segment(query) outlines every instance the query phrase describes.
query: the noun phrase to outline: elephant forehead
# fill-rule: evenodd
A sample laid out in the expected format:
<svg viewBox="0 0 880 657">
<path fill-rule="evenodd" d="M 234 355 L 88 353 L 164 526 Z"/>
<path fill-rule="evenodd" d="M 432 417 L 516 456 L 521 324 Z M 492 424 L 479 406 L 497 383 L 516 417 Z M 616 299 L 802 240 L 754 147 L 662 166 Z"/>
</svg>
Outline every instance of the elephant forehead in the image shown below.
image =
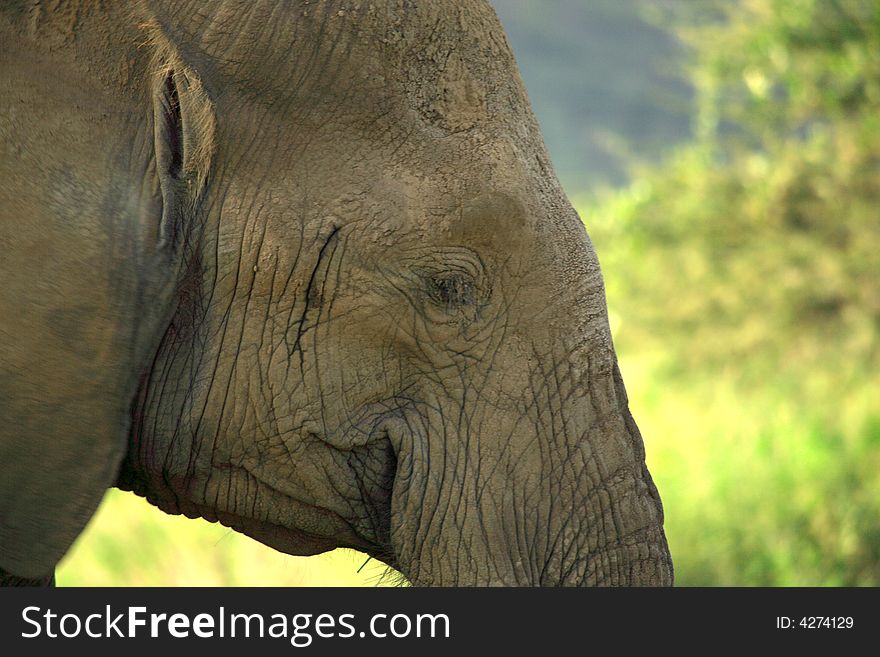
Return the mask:
<svg viewBox="0 0 880 657">
<path fill-rule="evenodd" d="M 461 170 L 386 170 L 378 172 L 365 187 L 358 179 L 353 180 L 349 190 L 336 196 L 327 205 L 327 214 L 337 226 L 356 221 L 373 233 L 386 236 L 385 242 L 407 238 L 419 241 L 426 239 L 433 243 L 465 244 L 481 250 L 504 246 L 506 251 L 525 240 L 538 220 L 538 213 L 529 208 L 527 197 L 523 195 L 521 186 L 510 184 L 508 177 L 493 175 L 490 166 L 473 167 L 465 176 Z"/>
<path fill-rule="evenodd" d="M 322 129 L 304 133 L 300 126 L 281 125 L 268 131 L 264 122 L 257 122 L 262 132 L 258 139 L 244 139 L 230 132 L 221 143 L 217 159 L 225 175 L 217 184 L 223 189 L 225 212 L 257 207 L 294 216 L 298 219 L 322 216 L 338 225 L 380 217 L 387 225 L 428 223 L 435 226 L 451 224 L 458 226 L 503 215 L 517 218 L 515 225 L 537 220 L 544 210 L 536 206 L 541 197 L 532 189 L 537 183 L 530 166 L 529 150 L 504 134 L 490 134 L 480 131 L 443 138 L 397 124 L 387 130 L 368 131 L 362 126 L 341 121 L 327 122 Z"/>
<path fill-rule="evenodd" d="M 365 114 L 387 112 L 387 104 L 404 102 L 428 124 L 448 133 L 466 130 L 481 122 L 495 107 L 503 107 L 512 85 L 516 94 L 515 65 L 498 19 L 486 2 L 465 0 L 453 3 L 417 3 L 389 0 L 343 6 L 339 3 L 303 0 L 283 3 L 259 0 L 248 2 L 207 4 L 203 10 L 190 17 L 172 8 L 155 16 L 156 28 L 205 75 L 205 85 L 217 95 L 233 87 L 250 98 L 282 111 L 301 104 L 311 107 L 318 105 L 357 106 Z"/>
</svg>

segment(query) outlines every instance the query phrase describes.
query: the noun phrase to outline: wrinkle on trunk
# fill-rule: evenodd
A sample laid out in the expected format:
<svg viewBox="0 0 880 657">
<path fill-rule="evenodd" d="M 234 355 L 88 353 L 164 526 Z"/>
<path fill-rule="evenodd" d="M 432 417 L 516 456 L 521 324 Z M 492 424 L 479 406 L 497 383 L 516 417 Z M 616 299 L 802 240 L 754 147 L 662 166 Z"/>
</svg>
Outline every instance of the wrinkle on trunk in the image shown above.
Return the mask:
<svg viewBox="0 0 880 657">
<path fill-rule="evenodd" d="M 616 366 L 603 368 L 595 358 L 580 377 L 572 370 L 558 376 L 551 372 L 531 372 L 533 385 L 513 403 L 512 382 L 495 382 L 496 395 L 484 391 L 469 403 L 445 402 L 451 413 L 443 414 L 441 401 L 430 404 L 425 414 L 388 430 L 400 463 L 392 500 L 392 544 L 403 572 L 417 585 L 510 585 L 553 586 L 602 585 L 672 585 L 672 565 L 662 525 L 663 515 L 657 491 L 644 463 L 644 447 L 628 409 Z"/>
</svg>

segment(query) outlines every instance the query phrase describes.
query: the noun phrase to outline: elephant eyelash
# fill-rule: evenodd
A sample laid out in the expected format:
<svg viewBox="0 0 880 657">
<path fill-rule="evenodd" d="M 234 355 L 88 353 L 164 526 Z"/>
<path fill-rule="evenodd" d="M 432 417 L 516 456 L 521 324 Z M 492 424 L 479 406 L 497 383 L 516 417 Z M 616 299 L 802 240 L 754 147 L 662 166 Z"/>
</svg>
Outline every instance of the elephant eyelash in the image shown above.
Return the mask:
<svg viewBox="0 0 880 657">
<path fill-rule="evenodd" d="M 463 273 L 457 273 L 441 276 L 431 276 L 428 281 L 429 297 L 438 305 L 447 310 L 452 310 L 466 306 L 474 305 L 476 301 L 476 286 L 472 278 Z"/>
</svg>

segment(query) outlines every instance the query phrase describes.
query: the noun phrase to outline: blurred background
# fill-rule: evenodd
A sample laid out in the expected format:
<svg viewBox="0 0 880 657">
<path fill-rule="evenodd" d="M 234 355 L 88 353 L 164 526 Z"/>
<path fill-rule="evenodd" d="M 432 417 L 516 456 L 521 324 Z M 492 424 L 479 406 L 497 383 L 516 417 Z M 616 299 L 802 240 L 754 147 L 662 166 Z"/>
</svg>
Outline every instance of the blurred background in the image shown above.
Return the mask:
<svg viewBox="0 0 880 657">
<path fill-rule="evenodd" d="M 678 585 L 880 585 L 880 143 L 880 0 L 493 0 L 510 40 L 560 179 L 588 228 L 604 270 L 613 332 L 634 415 L 645 438 L 648 463 L 662 496 Z M 381 585 L 393 582 L 382 565 L 350 550 L 306 559 L 284 556 L 220 526 L 162 514 L 131 494 L 111 490 L 101 510 L 58 571 L 59 585 Z"/>
</svg>

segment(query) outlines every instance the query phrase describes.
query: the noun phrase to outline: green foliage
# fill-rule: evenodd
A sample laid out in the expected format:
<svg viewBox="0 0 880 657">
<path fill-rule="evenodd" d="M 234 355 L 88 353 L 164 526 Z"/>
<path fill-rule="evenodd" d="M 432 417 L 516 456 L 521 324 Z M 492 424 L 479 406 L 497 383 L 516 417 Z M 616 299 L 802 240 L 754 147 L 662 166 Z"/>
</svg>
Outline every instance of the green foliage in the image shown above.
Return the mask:
<svg viewBox="0 0 880 657">
<path fill-rule="evenodd" d="M 860 2 L 749 1 L 725 23 L 686 32 L 696 54 L 694 77 L 700 101 L 700 140 L 678 152 L 659 172 L 643 171 L 639 183 L 599 207 L 586 209 L 585 219 L 609 271 L 611 296 L 624 304 L 618 311 L 636 326 L 622 338 L 641 344 L 651 342 L 673 350 L 676 361 L 685 369 L 735 363 L 738 370 L 755 365 L 758 373 L 838 362 L 846 369 L 875 369 L 880 352 L 876 339 L 880 318 L 880 41 L 880 4 Z M 868 6 L 873 7 L 872 20 L 859 20 L 857 32 L 852 26 Z"/>
<path fill-rule="evenodd" d="M 670 538 L 681 584 L 880 584 L 880 492 L 875 481 L 880 459 L 880 379 L 880 124 L 880 3 L 854 0 L 745 0 L 727 5 L 727 18 L 682 30 L 693 53 L 692 77 L 698 98 L 697 138 L 659 168 L 644 168 L 631 188 L 586 206 L 582 213 L 602 259 L 619 352 L 629 356 L 634 379 L 653 377 L 632 395 L 638 419 L 643 421 L 650 455 L 652 430 L 656 430 L 657 476 L 666 500 Z"/>
</svg>

